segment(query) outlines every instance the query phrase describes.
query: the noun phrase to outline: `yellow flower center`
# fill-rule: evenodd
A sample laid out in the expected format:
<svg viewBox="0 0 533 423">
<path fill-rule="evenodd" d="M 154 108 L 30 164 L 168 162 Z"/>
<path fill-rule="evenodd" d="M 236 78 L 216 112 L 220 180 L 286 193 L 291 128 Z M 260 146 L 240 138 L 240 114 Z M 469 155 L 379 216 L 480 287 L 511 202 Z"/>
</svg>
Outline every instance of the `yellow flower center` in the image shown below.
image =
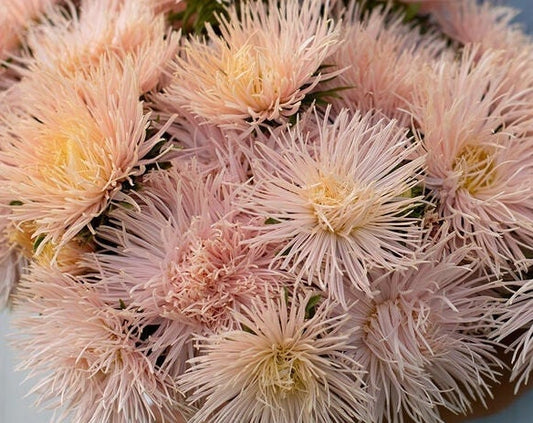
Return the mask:
<svg viewBox="0 0 533 423">
<path fill-rule="evenodd" d="M 85 117 L 78 118 L 67 118 L 58 126 L 47 126 L 40 137 L 40 145 L 36 155 L 36 169 L 39 176 L 46 181 L 53 181 L 77 189 L 89 186 L 92 190 L 104 187 L 109 179 L 110 168 L 106 163 L 109 159 L 105 152 L 105 139 L 93 120 L 89 116 Z"/>
<path fill-rule="evenodd" d="M 471 194 L 475 194 L 481 190 L 490 186 L 494 181 L 496 177 L 495 166 L 494 152 L 486 147 L 478 145 L 465 145 L 456 157 L 452 165 L 453 170 L 459 174 L 459 185 Z"/>
<path fill-rule="evenodd" d="M 345 234 L 350 234 L 358 228 L 364 226 L 370 219 L 372 211 L 376 204 L 375 194 L 371 186 L 363 187 L 358 185 L 353 181 L 330 174 L 328 175 L 321 175 L 318 182 L 305 188 L 304 192 L 311 204 L 314 215 L 320 228 L 326 231 L 340 235 Z"/>
<path fill-rule="evenodd" d="M 260 383 L 267 395 L 273 395 L 279 398 L 284 398 L 288 395 L 306 390 L 307 383 L 310 376 L 306 370 L 305 361 L 299 352 L 294 350 L 292 342 L 273 344 L 270 351 L 266 353 L 260 371 Z"/>
</svg>

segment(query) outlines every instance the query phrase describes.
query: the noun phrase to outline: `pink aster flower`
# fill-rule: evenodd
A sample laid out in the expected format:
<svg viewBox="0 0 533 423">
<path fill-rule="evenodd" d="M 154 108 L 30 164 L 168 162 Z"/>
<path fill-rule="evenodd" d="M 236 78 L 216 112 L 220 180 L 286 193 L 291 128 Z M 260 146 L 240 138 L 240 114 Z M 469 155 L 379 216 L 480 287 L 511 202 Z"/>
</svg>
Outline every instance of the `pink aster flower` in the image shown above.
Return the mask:
<svg viewBox="0 0 533 423">
<path fill-rule="evenodd" d="M 438 245 L 422 257 L 425 262 L 412 269 L 372 273 L 372 288 L 379 292 L 371 299 L 359 291 L 351 291 L 348 313 L 352 316 L 351 324 L 355 331 L 350 343 L 354 348 L 354 359 L 362 365 L 365 372 L 364 379 L 374 400 L 373 408 L 375 414 L 371 421 L 380 423 L 384 421 L 395 423 L 410 420 L 418 423 L 442 422 L 438 406 L 443 407 L 455 413 L 466 413 L 471 410 L 471 403 L 491 396 L 490 383 L 497 381 L 502 364 L 496 356 L 494 345 L 487 337 L 496 324 L 492 316 L 497 309 L 498 302 L 490 291 L 485 276 L 478 277 L 467 267 L 459 265 L 468 250 L 459 250 L 448 256 L 442 256 L 442 245 Z"/>
<path fill-rule="evenodd" d="M 256 1 L 248 2 L 239 14 L 233 6 L 228 10 L 229 18 L 220 17 L 220 36 L 208 24 L 207 31 L 210 42 L 195 37 L 185 41 L 174 66 L 172 81 L 163 94 L 155 99 L 162 108 L 174 112 L 185 109 L 211 123 L 226 127 L 236 127 L 244 130 L 266 121 L 281 121 L 297 112 L 303 98 L 315 88 L 320 81 L 330 78 L 335 74 L 319 71 L 325 58 L 333 52 L 338 43 L 338 29 L 331 20 L 324 16 L 322 0 L 305 0 L 301 2 L 280 2 L 269 0 L 268 2 Z"/>
<path fill-rule="evenodd" d="M 0 60 L 4 60 L 11 54 L 15 53 L 25 34 L 26 29 L 34 24 L 34 20 L 36 20 L 52 5 L 59 2 L 56 0 L 11 0 L 2 3 L 0 11 L 0 26 L 2 30 L 0 34 Z"/>
<path fill-rule="evenodd" d="M 65 12 L 58 8 L 48 14 L 47 20 L 31 29 L 28 35 L 27 43 L 32 55 L 24 60 L 31 68 L 42 68 L 69 77 L 78 73 L 86 74 L 92 67 L 98 66 L 103 55 L 112 55 L 121 59 L 131 56 L 135 74 L 139 81 L 141 92 L 147 92 L 156 87 L 160 80 L 163 71 L 177 50 L 179 34 L 168 31 L 163 14 L 156 14 L 147 1 L 100 0 L 82 1 L 79 13 L 72 6 L 69 10 L 71 16 L 66 16 Z"/>
<path fill-rule="evenodd" d="M 148 315 L 165 320 L 167 329 L 162 335 L 161 345 L 174 344 L 172 351 L 182 349 L 193 330 L 203 333 L 236 326 L 231 312 L 249 304 L 253 299 L 262 298 L 281 284 L 283 277 L 269 267 L 276 252 L 273 246 L 247 244 L 258 232 L 250 228 L 253 219 L 235 211 L 231 205 L 233 194 L 221 184 L 222 177 L 204 176 L 193 165 L 174 162 L 175 167 L 166 171 L 150 173 L 143 179 L 143 188 L 137 195 L 131 194 L 138 208 L 119 209 L 112 213 L 112 226 L 99 228 L 99 235 L 111 245 L 108 253 L 98 254 L 95 258 L 110 296 L 117 303 L 121 300 L 139 307 Z M 169 361 L 168 365 L 180 370 L 183 363 Z"/>
<path fill-rule="evenodd" d="M 433 16 L 445 34 L 464 45 L 471 44 L 479 44 L 481 53 L 491 49 L 500 49 L 514 52 L 527 47 L 530 42 L 527 36 L 518 24 L 513 24 L 512 21 L 517 14 L 517 10 L 503 6 L 497 6 L 490 2 L 480 2 L 473 0 L 459 0 L 455 1 L 449 1 L 447 6 L 435 12 Z"/>
<path fill-rule="evenodd" d="M 452 246 L 473 245 L 477 247 L 471 258 L 489 268 L 496 274 L 503 270 L 526 270 L 531 261 L 526 258 L 525 251 L 530 251 L 533 244 L 533 186 L 530 182 L 530 177 L 533 173 L 533 139 L 527 132 L 531 124 L 531 113 L 525 114 L 524 109 L 531 109 L 523 99 L 523 93 L 508 92 L 504 89 L 510 82 L 502 65 L 498 53 L 488 53 L 475 60 L 477 50 L 466 51 L 458 67 L 444 63 L 438 68 L 434 80 L 419 88 L 419 97 L 413 113 L 420 128 L 423 147 L 427 151 L 425 183 L 436 203 L 439 216 L 448 223 L 455 236 L 451 242 Z M 510 70 L 514 64 L 512 60 L 507 66 Z"/>
<path fill-rule="evenodd" d="M 343 30 L 342 37 L 344 41 L 330 60 L 339 69 L 345 69 L 339 76 L 326 84 L 327 88 L 345 87 L 337 99 L 333 98 L 331 102 L 338 108 L 346 107 L 354 111 L 358 110 L 364 113 L 374 109 L 390 119 L 396 118 L 405 126 L 409 125 L 410 117 L 405 111 L 415 86 L 426 76 L 429 64 L 445 50 L 444 42 L 431 33 L 422 35 L 418 30 L 404 24 L 402 15 L 393 14 L 387 6 L 375 8 L 371 13 L 362 14 L 361 3 L 352 1 L 343 17 Z"/>
<path fill-rule="evenodd" d="M 176 415 L 181 407 L 181 398 L 171 378 L 157 367 L 150 358 L 150 344 L 144 334 L 146 323 L 138 311 L 130 308 L 122 309 L 111 307 L 102 300 L 95 286 L 52 268 L 34 267 L 29 275 L 24 278 L 19 287 L 23 299 L 16 304 L 15 324 L 19 329 L 20 335 L 15 344 L 23 357 L 21 369 L 29 370 L 29 379 L 38 379 L 31 392 L 38 395 L 38 405 L 44 404 L 56 410 L 55 421 L 62 421 L 70 417 L 74 421 L 92 423 L 155 422 L 154 406 L 164 411 L 164 415 Z M 174 418 L 165 421 L 174 422 Z"/>
<path fill-rule="evenodd" d="M 257 157 L 252 160 L 253 184 L 247 187 L 240 200 L 240 207 L 267 220 L 272 220 L 275 224 L 259 226 L 262 235 L 251 242 L 259 245 L 265 242 L 283 243 L 284 247 L 278 256 L 283 267 L 307 276 L 308 281 L 318 274 L 320 288 L 325 290 L 343 302 L 343 274 L 352 285 L 370 293 L 366 272 L 375 267 L 391 269 L 411 264 L 413 259 L 412 247 L 418 243 L 415 227 L 418 221 L 407 216 L 419 199 L 403 196 L 416 182 L 416 176 L 422 162 L 418 159 L 404 163 L 417 147 L 395 123 L 372 123 L 374 116 L 370 114 L 351 116 L 347 110 L 342 110 L 338 116 L 315 117 L 316 121 L 298 125 L 274 136 L 275 148 L 257 143 Z"/>
<path fill-rule="evenodd" d="M 159 140 L 160 133 L 146 139 L 149 116 L 144 114 L 142 104 L 138 99 L 139 87 L 130 62 L 118 63 L 113 59 L 105 60 L 84 79 L 69 79 L 44 71 L 24 81 L 24 100 L 2 117 L 1 133 L 3 140 L 0 156 L 0 178 L 4 186 L 0 193 L 0 203 L 10 204 L 10 219 L 18 226 L 25 224 L 35 225 L 36 229 L 32 235 L 33 240 L 43 237 L 37 251 L 41 252 L 50 241 L 60 247 L 71 239 L 106 208 L 110 199 L 120 190 L 121 186 L 130 176 L 142 173 L 145 165 L 151 161 L 143 159 Z"/>
<path fill-rule="evenodd" d="M 500 310 L 502 313 L 499 319 L 501 326 L 494 332 L 500 342 L 511 335 L 517 338 L 509 347 L 514 350 L 512 359 L 513 365 L 511 377 L 511 381 L 516 381 L 516 390 L 517 392 L 521 384 L 527 385 L 533 368 L 533 280 L 521 281 L 522 285 L 512 297 Z"/>
<path fill-rule="evenodd" d="M 345 325 L 345 317 L 333 315 L 334 303 L 324 302 L 312 317 L 307 316 L 306 307 L 311 297 L 307 295 L 292 299 L 289 304 L 284 298 L 258 303 L 235 314 L 235 318 L 243 328 L 198 338 L 199 356 L 191 360 L 191 367 L 179 380 L 181 389 L 190 392 L 189 401 L 199 401 L 201 406 L 198 412 L 190 419 L 190 423 L 210 422 L 215 423 L 229 422 L 284 423 L 330 422 L 367 421 L 368 396 L 362 388 L 359 366 L 346 353 L 352 349 L 347 341 L 349 330 Z"/>
</svg>

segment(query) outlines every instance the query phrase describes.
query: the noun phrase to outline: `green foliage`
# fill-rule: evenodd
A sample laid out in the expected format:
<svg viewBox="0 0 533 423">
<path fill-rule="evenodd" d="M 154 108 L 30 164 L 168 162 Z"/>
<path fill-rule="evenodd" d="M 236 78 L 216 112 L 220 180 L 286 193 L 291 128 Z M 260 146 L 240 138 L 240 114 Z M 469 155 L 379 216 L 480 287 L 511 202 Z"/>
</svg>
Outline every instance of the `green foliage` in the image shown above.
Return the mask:
<svg viewBox="0 0 533 423">
<path fill-rule="evenodd" d="M 311 296 L 305 308 L 305 319 L 309 319 L 313 318 L 316 313 L 316 311 L 322 299 L 322 295 L 319 294 Z"/>
<path fill-rule="evenodd" d="M 187 0 L 185 9 L 183 11 L 169 14 L 168 18 L 171 23 L 180 23 L 184 33 L 188 33 L 201 34 L 205 32 L 205 28 L 207 24 L 216 25 L 218 21 L 217 16 L 223 15 L 227 15 L 226 7 L 220 2 L 216 0 Z"/>
</svg>

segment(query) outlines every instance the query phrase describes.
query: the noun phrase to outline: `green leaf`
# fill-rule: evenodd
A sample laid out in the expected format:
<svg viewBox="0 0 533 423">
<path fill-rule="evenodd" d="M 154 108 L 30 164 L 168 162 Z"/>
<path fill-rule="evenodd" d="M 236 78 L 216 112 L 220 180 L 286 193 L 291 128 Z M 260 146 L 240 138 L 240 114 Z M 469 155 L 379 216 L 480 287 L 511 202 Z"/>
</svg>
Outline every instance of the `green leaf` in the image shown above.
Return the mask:
<svg viewBox="0 0 533 423">
<path fill-rule="evenodd" d="M 34 242 L 33 247 L 33 252 L 36 252 L 40 245 L 43 241 L 45 239 L 45 235 L 42 234 L 38 236 Z"/>
<path fill-rule="evenodd" d="M 269 225 L 281 223 L 282 222 L 274 218 L 270 217 L 265 220 L 264 224 Z"/>
<path fill-rule="evenodd" d="M 309 319 L 313 317 L 314 317 L 317 308 L 319 304 L 323 297 L 319 294 L 316 295 L 313 295 L 309 300 L 305 308 L 305 319 Z"/>
<path fill-rule="evenodd" d="M 122 299 L 119 299 L 119 304 L 120 310 L 125 310 L 127 307 L 125 303 Z"/>
<path fill-rule="evenodd" d="M 22 206 L 23 204 L 24 203 L 18 200 L 14 200 L 9 203 L 10 206 Z"/>
</svg>

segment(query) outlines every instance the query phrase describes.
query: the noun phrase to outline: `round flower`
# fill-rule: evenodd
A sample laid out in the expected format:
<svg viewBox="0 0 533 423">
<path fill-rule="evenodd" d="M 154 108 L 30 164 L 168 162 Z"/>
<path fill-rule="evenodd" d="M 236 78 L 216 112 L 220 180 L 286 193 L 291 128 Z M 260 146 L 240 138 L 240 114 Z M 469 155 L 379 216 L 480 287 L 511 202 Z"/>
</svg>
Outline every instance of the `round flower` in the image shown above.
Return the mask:
<svg viewBox="0 0 533 423">
<path fill-rule="evenodd" d="M 133 67 L 129 61 L 119 64 L 113 59 L 105 60 L 85 78 L 69 79 L 53 73 L 43 71 L 20 83 L 18 91 L 26 101 L 20 102 L 1 118 L 0 131 L 3 141 L 0 153 L 0 178 L 4 186 L 0 193 L 0 203 L 11 205 L 9 218 L 18 226 L 28 224 L 36 227 L 31 237 L 34 241 L 42 237 L 38 253 L 50 242 L 60 247 L 71 239 L 105 209 L 111 200 L 132 175 L 142 173 L 146 164 L 155 159 L 143 159 L 159 141 L 160 132 L 149 138 L 145 137 L 149 116 L 144 114 L 142 104 L 138 98 L 138 85 Z"/>
<path fill-rule="evenodd" d="M 368 399 L 360 381 L 361 375 L 357 364 L 348 358 L 347 351 L 351 350 L 343 317 L 333 315 L 334 303 L 325 302 L 319 306 L 312 317 L 308 316 L 308 307 L 311 295 L 294 298 L 288 304 L 285 298 L 254 303 L 252 307 L 243 309 L 234 316 L 243 328 L 199 338 L 200 355 L 190 361 L 192 366 L 179 380 L 181 389 L 190 392 L 189 400 L 202 402 L 199 411 L 191 418 L 190 423 L 209 421 L 214 423 L 231 422 L 277 423 L 344 422 L 362 419 L 366 421 Z"/>
<path fill-rule="evenodd" d="M 506 74 L 516 62 L 510 61 L 506 66 L 502 65 L 500 53 L 488 53 L 475 60 L 477 49 L 466 50 L 459 65 L 440 64 L 432 81 L 420 87 L 413 111 L 426 154 L 425 185 L 436 204 L 436 210 L 441 219 L 448 224 L 455 235 L 451 241 L 451 249 L 466 244 L 476 246 L 471 258 L 482 263 L 496 274 L 506 270 L 526 270 L 531 261 L 524 255 L 533 246 L 533 186 L 528 178 L 533 173 L 533 139 L 529 133 L 529 119 L 524 119 L 525 101 L 522 93 L 508 92 L 504 89 L 510 82 Z"/>
<path fill-rule="evenodd" d="M 154 98 L 160 108 L 176 112 L 183 108 L 211 123 L 226 127 L 236 127 L 244 130 L 266 121 L 281 121 L 297 112 L 304 97 L 313 90 L 320 81 L 330 78 L 334 75 L 319 69 L 327 55 L 331 54 L 338 43 L 338 29 L 324 16 L 322 0 L 310 0 L 281 2 L 271 0 L 267 2 L 257 1 L 248 2 L 238 13 L 234 6 L 229 9 L 227 18 L 220 17 L 220 36 L 211 26 L 207 26 L 208 42 L 203 39 L 193 38 L 184 42 L 182 50 L 176 59 L 172 81 L 163 94 Z"/>
<path fill-rule="evenodd" d="M 516 391 L 521 384 L 527 385 L 533 368 L 533 280 L 521 281 L 521 286 L 517 291 L 505 305 L 501 307 L 500 312 L 499 322 L 501 326 L 495 330 L 495 334 L 499 341 L 501 341 L 511 336 L 517 337 L 510 346 L 514 351 L 512 359 L 513 365 L 511 377 L 511 381 L 516 381 Z"/>
<path fill-rule="evenodd" d="M 247 241 L 254 238 L 257 232 L 252 226 L 254 220 L 232 208 L 233 194 L 221 182 L 221 177 L 204 176 L 195 165 L 175 161 L 173 168 L 148 174 L 143 180 L 143 188 L 137 195 L 131 194 L 137 207 L 116 209 L 111 215 L 111 225 L 99 228 L 99 236 L 109 245 L 108 250 L 96 255 L 94 264 L 102 271 L 101 278 L 110 292 L 110 301 L 131 303 L 141 308 L 146 315 L 164 319 L 167 330 L 162 334 L 161 345 L 173 345 L 171 349 L 180 349 L 189 339 L 192 330 L 203 333 L 236 326 L 231 313 L 258 298 L 263 298 L 284 280 L 270 265 L 275 254 L 274 247 L 266 245 L 250 245 Z M 180 369 L 185 364 L 168 361 L 168 365 Z"/>
<path fill-rule="evenodd" d="M 166 421 L 173 422 L 182 408 L 180 395 L 176 390 L 173 380 L 156 366 L 150 357 L 151 346 L 146 335 L 147 324 L 138 310 L 114 308 L 104 302 L 95 286 L 55 269 L 34 266 L 29 274 L 23 278 L 18 288 L 22 299 L 16 303 L 15 325 L 19 328 L 20 335 L 15 343 L 24 358 L 20 368 L 30 370 L 30 377 L 37 380 L 32 392 L 38 394 L 38 404 L 44 403 L 58 409 L 56 419 L 60 421 L 70 417 L 74 421 L 96 423 L 146 422 L 155 423 L 157 413 L 152 412 L 152 406 L 160 409 L 162 414 L 175 417 Z"/>
<path fill-rule="evenodd" d="M 177 51 L 179 35 L 175 32 L 168 31 L 164 15 L 155 13 L 148 1 L 101 0 L 82 1 L 79 12 L 71 5 L 68 15 L 61 8 L 50 9 L 46 20 L 30 29 L 27 38 L 27 44 L 32 56 L 24 58 L 30 69 L 26 74 L 30 75 L 36 69 L 44 69 L 72 79 L 77 74 L 87 74 L 94 67 L 99 65 L 102 55 L 112 55 L 122 60 L 129 56 L 139 85 L 140 92 L 147 92 L 157 87 L 163 71 Z"/>
<path fill-rule="evenodd" d="M 374 110 L 391 119 L 398 119 L 403 126 L 409 127 L 411 118 L 406 109 L 414 89 L 428 73 L 428 67 L 445 51 L 445 44 L 437 35 L 430 33 L 421 34 L 419 30 L 404 24 L 404 15 L 392 13 L 389 6 L 378 7 L 366 13 L 360 2 L 352 1 L 343 16 L 342 36 L 343 42 L 333 55 L 331 61 L 336 68 L 343 71 L 338 77 L 326 83 L 327 88 L 344 87 L 337 97 L 333 97 L 330 102 L 338 109 L 344 107 L 364 113 Z"/>
<path fill-rule="evenodd" d="M 406 216 L 419 200 L 405 195 L 415 183 L 421 163 L 421 159 L 407 160 L 417 147 L 394 122 L 374 124 L 372 114 L 352 116 L 344 109 L 336 116 L 326 115 L 323 119 L 316 117 L 316 123 L 309 121 L 273 135 L 273 148 L 260 143 L 256 144 L 257 156 L 252 161 L 253 183 L 249 185 L 239 199 L 241 208 L 273 224 L 259 226 L 261 235 L 251 242 L 259 245 L 267 241 L 284 244 L 278 255 L 283 267 L 307 276 L 308 281 L 318 274 L 319 286 L 343 302 L 344 273 L 348 282 L 370 294 L 367 271 L 375 267 L 388 268 L 404 267 L 413 263 L 413 250 L 408 247 L 418 243 L 417 220 Z"/>
<path fill-rule="evenodd" d="M 413 422 L 442 422 L 438 407 L 442 406 L 457 414 L 470 412 L 472 402 L 491 396 L 490 382 L 497 382 L 502 364 L 497 357 L 493 342 L 487 336 L 495 326 L 493 314 L 498 308 L 496 296 L 489 288 L 485 276 L 478 277 L 467 267 L 459 265 L 467 251 L 463 249 L 447 256 L 442 254 L 442 244 L 425 255 L 423 263 L 412 269 L 389 272 L 375 272 L 372 276 L 372 288 L 378 292 L 372 299 L 358 291 L 351 291 L 348 313 L 355 331 L 351 341 L 355 361 L 360 363 L 365 371 L 364 379 L 374 400 L 374 422 L 403 422 L 408 415 Z"/>
</svg>

